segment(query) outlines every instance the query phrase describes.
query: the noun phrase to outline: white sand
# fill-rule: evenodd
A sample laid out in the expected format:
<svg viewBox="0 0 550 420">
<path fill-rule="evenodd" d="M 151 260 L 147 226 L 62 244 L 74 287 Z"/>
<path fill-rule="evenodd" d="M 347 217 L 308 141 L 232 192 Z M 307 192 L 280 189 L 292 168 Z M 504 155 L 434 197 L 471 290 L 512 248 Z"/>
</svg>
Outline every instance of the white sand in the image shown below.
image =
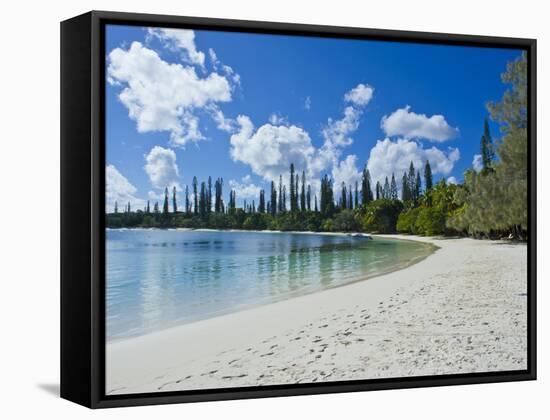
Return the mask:
<svg viewBox="0 0 550 420">
<path fill-rule="evenodd" d="M 312 382 L 526 369 L 527 317 L 527 249 L 525 245 L 467 239 L 439 239 L 414 237 L 415 240 L 428 241 L 440 247 L 432 256 L 408 268 L 353 284 L 252 309 L 177 327 L 107 345 L 106 391 L 111 394 Z M 392 235 L 397 238 L 413 238 Z"/>
</svg>

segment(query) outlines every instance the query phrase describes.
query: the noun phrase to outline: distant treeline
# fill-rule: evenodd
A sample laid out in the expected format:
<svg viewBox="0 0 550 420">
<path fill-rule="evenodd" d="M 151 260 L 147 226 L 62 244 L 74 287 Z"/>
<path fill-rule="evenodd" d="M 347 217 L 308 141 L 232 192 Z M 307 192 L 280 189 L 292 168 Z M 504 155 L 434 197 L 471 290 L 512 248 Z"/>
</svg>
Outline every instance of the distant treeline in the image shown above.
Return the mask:
<svg viewBox="0 0 550 420">
<path fill-rule="evenodd" d="M 223 178 L 218 178 L 213 184 L 210 176 L 206 182 L 198 183 L 197 178 L 193 178 L 191 190 L 186 186 L 183 196 L 183 207 L 179 207 L 179 197 L 175 187 L 170 191 L 166 187 L 162 204 L 155 202 L 152 207 L 150 202 L 142 209 L 132 210 L 129 202 L 121 213 L 115 201 L 114 212 L 107 215 L 107 227 L 178 227 L 197 228 L 299 230 L 326 231 L 360 231 L 395 232 L 398 217 L 402 209 L 417 206 L 422 196 L 422 181 L 420 173 L 411 161 L 408 173 L 403 173 L 400 198 L 394 174 L 389 180 L 386 176 L 384 183 L 377 182 L 373 193 L 371 177 L 367 167 L 363 170 L 361 182 L 350 186 L 343 182 L 339 187 L 339 199 L 335 200 L 333 180 L 326 175 L 321 179 L 319 200 L 317 195 L 312 195 L 311 185 L 306 182 L 305 170 L 300 174 L 296 173 L 294 164 L 290 164 L 289 185 L 284 184 L 282 174 L 277 185 L 272 180 L 268 200 L 264 190 L 260 190 L 258 200 L 244 201 L 243 207 L 236 207 L 237 195 L 234 189 L 230 190 L 227 206 L 223 198 Z M 428 160 L 424 167 L 425 192 L 432 190 L 432 171 Z"/>
<path fill-rule="evenodd" d="M 369 171 L 365 166 L 360 183 L 335 185 L 327 174 L 321 179 L 319 197 L 313 194 L 304 172 L 296 173 L 294 164 L 290 164 L 289 183 L 284 185 L 282 174 L 277 182 L 271 180 L 268 198 L 264 189 L 260 190 L 258 200 L 245 200 L 242 207 L 237 207 L 236 190 L 230 190 L 228 203 L 223 200 L 223 179 L 218 177 L 213 184 L 211 177 L 199 184 L 194 176 L 191 188 L 185 186 L 181 209 L 176 188 L 165 189 L 163 202 L 147 203 L 145 207 L 134 211 L 128 202 L 120 212 L 118 202 L 114 207 L 114 212 L 106 214 L 107 227 L 116 228 L 124 227 L 197 228 L 303 231 L 359 231 L 383 233 L 399 232 L 424 235 L 468 235 L 479 238 L 487 237 L 494 238 L 509 236 L 526 240 L 527 222 L 527 109 L 526 56 L 509 63 L 502 81 L 512 85 L 499 103 L 490 103 L 488 107 L 491 117 L 502 124 L 503 136 L 498 147 L 494 144 L 486 118 L 480 144 L 483 167 L 482 171 L 466 170 L 462 185 L 449 184 L 443 179 L 434 185 L 430 163 L 426 161 L 420 171 L 410 162 L 409 168 L 400 179 L 400 193 L 395 175 L 373 185 Z M 340 195 L 336 201 L 335 188 Z"/>
</svg>

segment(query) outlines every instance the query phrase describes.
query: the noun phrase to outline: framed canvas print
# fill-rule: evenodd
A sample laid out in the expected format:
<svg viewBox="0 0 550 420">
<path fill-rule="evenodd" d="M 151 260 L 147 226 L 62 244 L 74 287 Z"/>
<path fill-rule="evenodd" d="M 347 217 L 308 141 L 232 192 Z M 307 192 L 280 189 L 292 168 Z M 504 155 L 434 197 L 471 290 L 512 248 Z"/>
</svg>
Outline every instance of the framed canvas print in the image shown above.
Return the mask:
<svg viewBox="0 0 550 420">
<path fill-rule="evenodd" d="M 536 379 L 535 304 L 535 139 L 536 115 L 535 40 L 102 12 L 91 12 L 61 23 L 61 337 L 61 395 L 91 408 L 121 406 Z"/>
</svg>

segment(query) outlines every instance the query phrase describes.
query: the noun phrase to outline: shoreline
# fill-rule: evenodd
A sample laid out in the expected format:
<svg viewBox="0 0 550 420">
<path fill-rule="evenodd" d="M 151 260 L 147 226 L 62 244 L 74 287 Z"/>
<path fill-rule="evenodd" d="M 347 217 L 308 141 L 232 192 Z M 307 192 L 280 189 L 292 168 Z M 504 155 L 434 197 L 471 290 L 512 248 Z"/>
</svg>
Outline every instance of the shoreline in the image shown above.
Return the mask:
<svg viewBox="0 0 550 420">
<path fill-rule="evenodd" d="M 359 234 L 373 236 L 384 236 L 384 234 L 379 235 L 363 232 L 349 231 L 351 232 L 336 232 L 314 231 L 293 231 L 271 230 L 267 229 L 263 230 L 231 229 L 196 228 L 163 228 L 153 227 L 147 228 L 143 227 L 125 228 L 127 227 L 117 228 L 112 228 L 106 227 L 105 230 L 112 231 L 157 231 L 155 230 L 164 231 L 200 232 L 230 232 L 249 233 L 294 234 L 322 235 L 333 236 L 349 236 L 355 234 Z"/>
<path fill-rule="evenodd" d="M 343 284 L 337 284 L 319 290 L 309 291 L 302 293 L 286 295 L 272 301 L 255 303 L 239 306 L 238 308 L 222 311 L 200 318 L 155 330 L 144 333 L 109 339 L 106 344 L 112 344 L 168 330 L 203 321 L 244 311 L 248 311 L 265 306 L 314 294 L 337 288 L 343 287 L 360 282 L 366 281 L 398 271 L 407 269 L 409 267 L 419 263 L 429 257 L 439 249 L 439 246 L 423 241 L 419 241 L 414 239 L 398 238 L 389 238 L 388 235 L 373 235 L 372 238 L 377 238 L 404 241 L 428 243 L 432 249 L 430 253 L 412 259 L 397 267 L 393 267 L 375 274 L 364 275 L 353 279 Z M 269 233 L 291 233 L 291 232 L 273 231 Z M 248 231 L 236 230 L 233 232 L 246 232 Z M 195 231 L 203 231 L 198 229 L 192 229 Z M 257 231 L 262 233 L 269 231 Z M 304 233 L 302 232 L 292 232 L 293 233 Z"/>
<path fill-rule="evenodd" d="M 400 270 L 326 290 L 187 324 L 106 344 L 106 390 L 108 394 L 262 385 L 419 375 L 524 369 L 526 365 L 526 302 L 527 268 L 526 247 L 502 241 L 477 241 L 469 238 L 451 239 L 424 238 L 405 235 L 379 235 L 382 237 L 431 243 L 439 248 L 423 260 Z M 513 316 L 500 313 L 515 310 Z"/>
</svg>

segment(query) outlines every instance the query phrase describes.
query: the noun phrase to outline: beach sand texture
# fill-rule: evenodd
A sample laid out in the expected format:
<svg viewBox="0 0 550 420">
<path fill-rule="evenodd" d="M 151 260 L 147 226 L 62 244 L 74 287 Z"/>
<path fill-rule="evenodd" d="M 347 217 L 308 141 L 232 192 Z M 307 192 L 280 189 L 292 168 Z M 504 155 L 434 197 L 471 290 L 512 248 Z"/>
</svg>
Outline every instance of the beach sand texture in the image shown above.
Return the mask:
<svg viewBox="0 0 550 420">
<path fill-rule="evenodd" d="M 425 260 L 399 271 L 333 289 L 108 344 L 106 351 L 106 394 L 119 394 L 298 383 L 515 370 L 527 369 L 527 249 L 525 245 L 496 241 L 478 241 L 471 239 L 442 239 L 387 235 L 391 237 L 431 242 L 440 248 Z"/>
</svg>

